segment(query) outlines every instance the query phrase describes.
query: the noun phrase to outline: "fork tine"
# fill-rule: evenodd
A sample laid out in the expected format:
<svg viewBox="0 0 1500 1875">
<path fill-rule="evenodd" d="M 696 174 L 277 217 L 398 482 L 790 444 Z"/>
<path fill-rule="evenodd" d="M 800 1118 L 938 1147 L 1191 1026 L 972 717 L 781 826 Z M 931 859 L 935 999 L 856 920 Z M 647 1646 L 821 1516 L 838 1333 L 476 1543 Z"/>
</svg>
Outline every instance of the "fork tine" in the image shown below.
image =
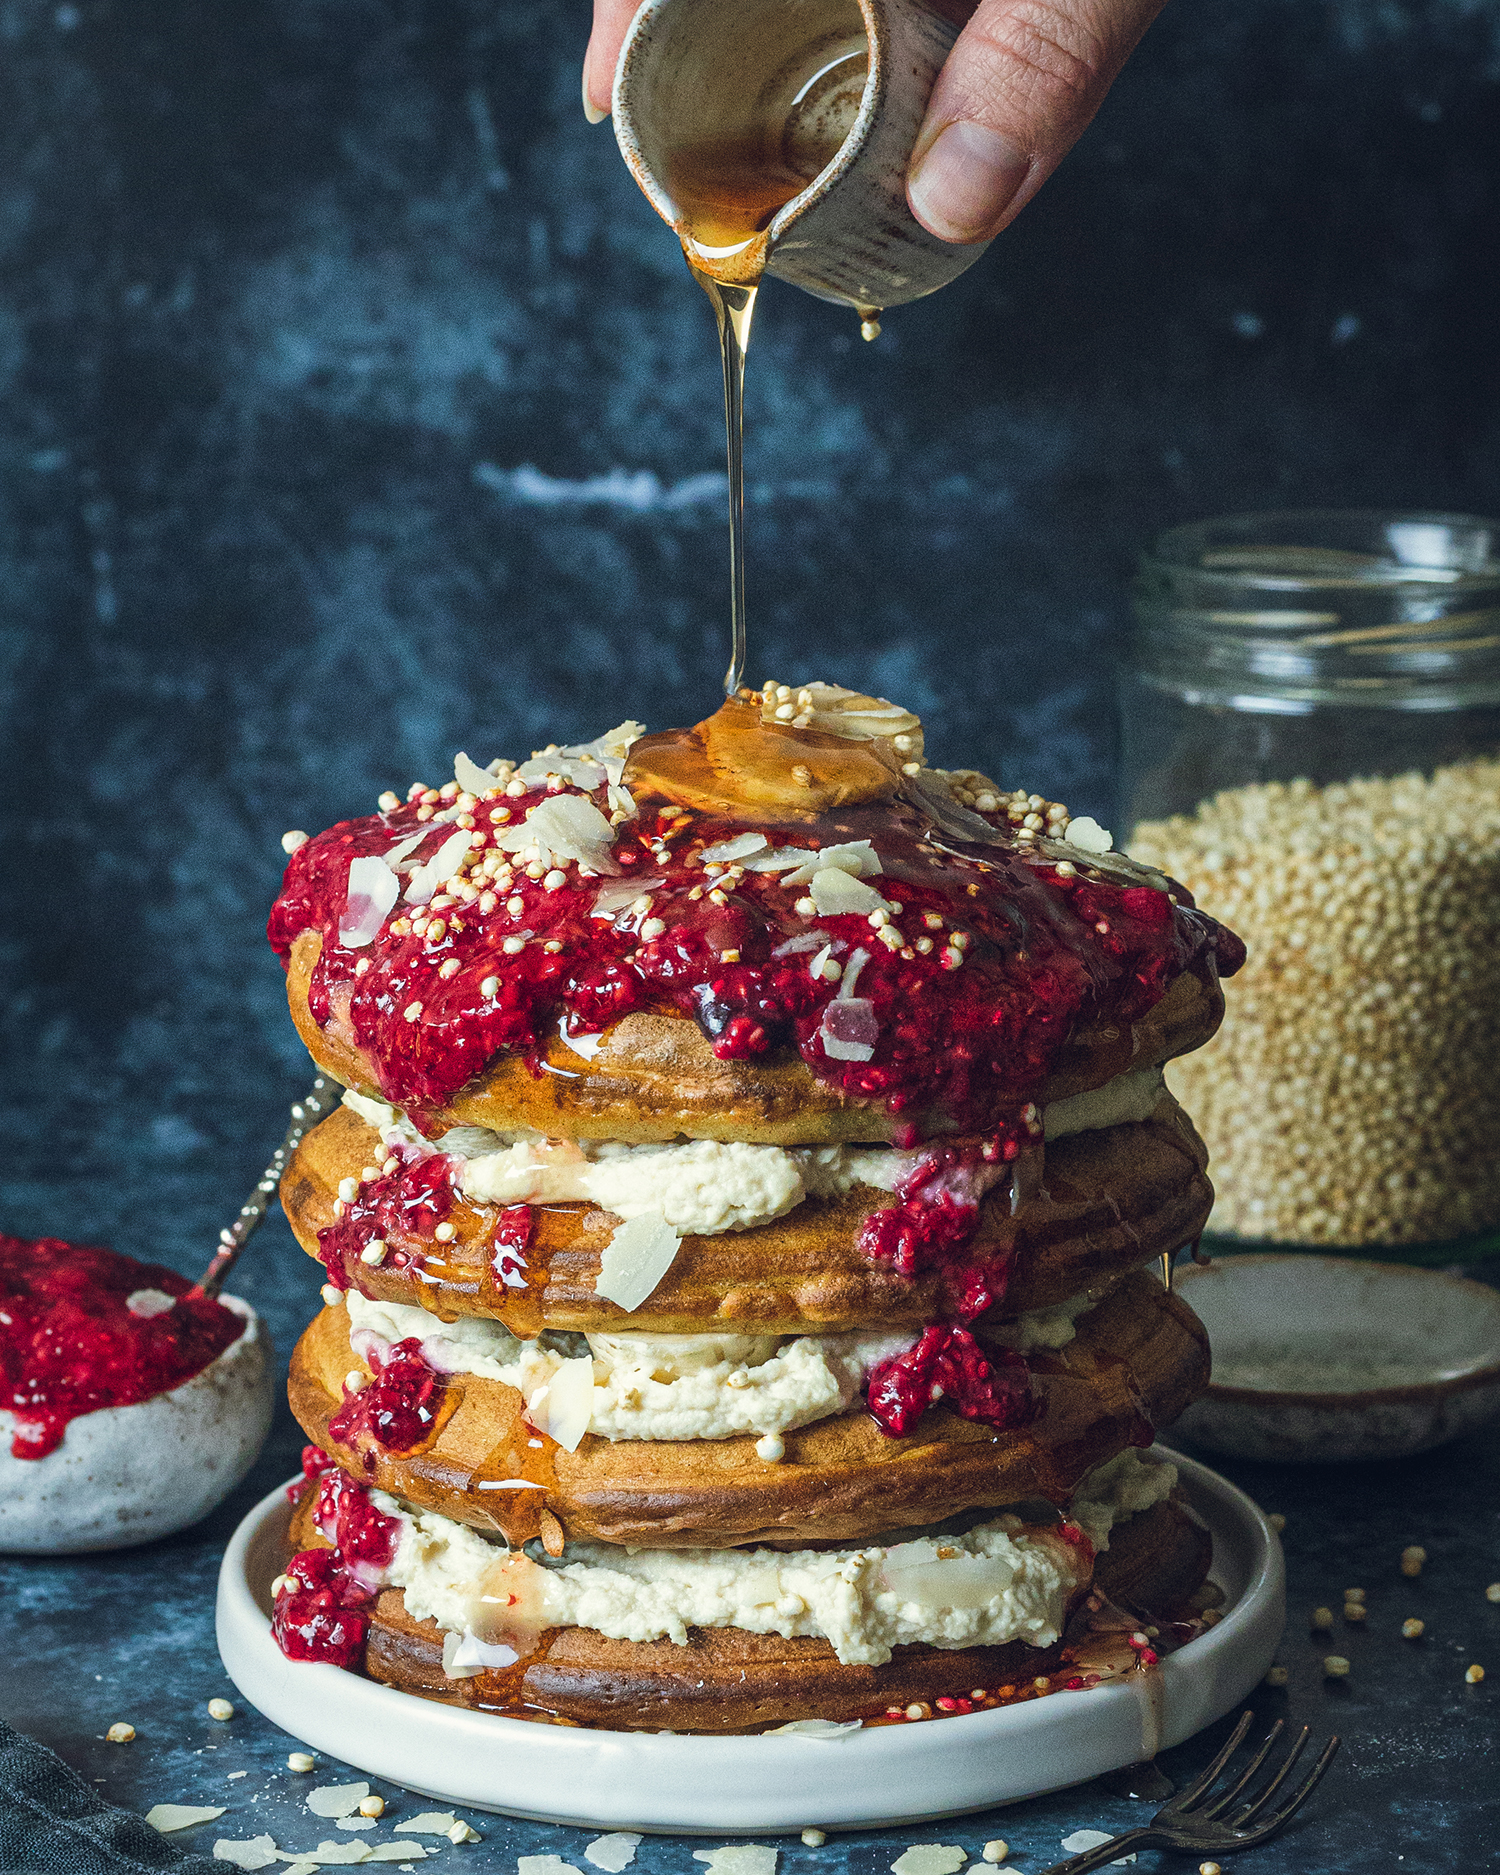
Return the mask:
<svg viewBox="0 0 1500 1875">
<path fill-rule="evenodd" d="M 1286 1825 L 1306 1802 L 1332 1763 L 1340 1748 L 1341 1741 L 1338 1735 L 1334 1735 L 1300 1785 L 1274 1814 L 1256 1827 L 1249 1836 L 1242 1837 L 1237 1846 L 1244 1847 L 1263 1840 Z"/>
<path fill-rule="evenodd" d="M 1241 1717 L 1225 1745 L 1205 1769 L 1164 1806 L 1159 1815 L 1175 1817 L 1189 1811 L 1190 1807 L 1213 1783 L 1244 1739 L 1253 1718 L 1253 1713 L 1247 1710 Z"/>
<path fill-rule="evenodd" d="M 1292 1746 L 1284 1762 L 1259 1794 L 1233 1814 L 1221 1819 L 1229 1828 L 1242 1828 L 1250 1825 L 1272 1799 L 1295 1768 L 1310 1737 L 1310 1729 L 1304 1726 Z"/>
<path fill-rule="evenodd" d="M 1200 1806 L 1194 1813 L 1198 1819 L 1204 1821 L 1220 1816 L 1250 1783 L 1259 1771 L 1283 1729 L 1284 1721 L 1277 1720 L 1243 1772 L 1234 1783 L 1211 1804 Z"/>
</svg>

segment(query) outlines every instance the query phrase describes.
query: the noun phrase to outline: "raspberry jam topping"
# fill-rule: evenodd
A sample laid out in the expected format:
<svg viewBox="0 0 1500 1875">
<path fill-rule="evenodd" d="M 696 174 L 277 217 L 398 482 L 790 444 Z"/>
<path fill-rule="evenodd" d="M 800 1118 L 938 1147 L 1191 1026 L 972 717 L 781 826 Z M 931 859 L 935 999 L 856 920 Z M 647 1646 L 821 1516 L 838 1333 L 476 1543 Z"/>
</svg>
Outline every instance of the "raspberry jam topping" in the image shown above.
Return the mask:
<svg viewBox="0 0 1500 1875">
<path fill-rule="evenodd" d="M 283 1654 L 291 1660 L 324 1662 L 345 1667 L 360 1664 L 370 1623 L 365 1611 L 376 1596 L 399 1541 L 400 1524 L 374 1507 L 367 1489 L 339 1472 L 321 1449 L 308 1445 L 303 1452 L 304 1475 L 319 1486 L 313 1522 L 333 1547 L 299 1552 L 288 1565 L 276 1596 L 271 1631 Z"/>
<path fill-rule="evenodd" d="M 350 1037 L 371 1061 L 386 1098 L 410 1111 L 432 1113 L 503 1050 L 516 1051 L 539 1073 L 555 1035 L 591 1036 L 635 1010 L 671 1010 L 695 1019 L 722 1058 L 748 1058 L 795 1049 L 822 1082 L 898 1115 L 909 1139 L 940 1129 L 1022 1140 L 1021 1109 L 1041 1090 L 1056 1054 L 1082 1019 L 1128 1024 L 1144 1016 L 1176 976 L 1191 968 L 1231 974 L 1244 959 L 1240 941 L 1194 908 L 1187 892 L 1137 884 L 1115 862 L 1016 838 L 1002 813 L 970 816 L 993 840 L 940 838 L 920 799 L 896 796 L 774 826 L 751 826 L 672 802 L 635 804 L 608 782 L 590 790 L 557 776 L 472 794 L 418 789 L 406 803 L 320 833 L 295 850 L 267 929 L 284 961 L 302 932 L 318 932 L 322 946 L 308 992 L 313 1019 Z M 774 866 L 776 848 L 792 847 L 814 861 L 824 848 L 865 843 L 880 869 L 862 869 L 858 910 L 817 886 L 818 867 Z M 738 860 L 700 859 L 703 850 L 747 835 L 764 843 Z M 366 861 L 351 892 L 351 861 Z"/>
<path fill-rule="evenodd" d="M 40 1459 L 57 1448 L 71 1419 L 103 1409 L 137 1404 L 175 1388 L 203 1370 L 242 1334 L 246 1322 L 219 1301 L 190 1293 L 192 1284 L 174 1271 L 101 1248 L 83 1247 L 52 1239 L 27 1241 L 0 1233 L 0 1402 L 19 1422 L 10 1447 L 15 1458 Z"/>
<path fill-rule="evenodd" d="M 371 1352 L 370 1363 L 375 1369 L 374 1380 L 357 1392 L 345 1391 L 345 1404 L 328 1422 L 328 1435 L 345 1448 L 364 1452 L 366 1470 L 374 1471 L 374 1446 L 395 1454 L 411 1452 L 432 1436 L 445 1389 L 443 1378 L 423 1359 L 420 1341 L 412 1337 L 393 1343 L 383 1356 Z"/>
<path fill-rule="evenodd" d="M 352 1200 L 340 1201 L 341 1216 L 318 1234 L 319 1255 L 334 1286 L 347 1290 L 363 1251 L 376 1242 L 392 1246 L 382 1259 L 399 1271 L 419 1261 L 424 1248 L 432 1243 L 436 1226 L 447 1218 L 453 1206 L 452 1170 L 454 1162 L 451 1156 L 414 1146 L 398 1145 L 388 1150 L 385 1165 L 395 1161 L 395 1169 L 372 1181 L 360 1183 Z"/>
<path fill-rule="evenodd" d="M 929 1407 L 940 1402 L 963 1417 L 1001 1429 L 1023 1425 L 1036 1416 L 1038 1408 L 1031 1387 L 1030 1369 L 1024 1357 L 1011 1350 L 984 1351 L 966 1329 L 938 1324 L 927 1327 L 914 1346 L 878 1365 L 869 1376 L 867 1408 L 886 1436 L 903 1437 Z"/>
</svg>

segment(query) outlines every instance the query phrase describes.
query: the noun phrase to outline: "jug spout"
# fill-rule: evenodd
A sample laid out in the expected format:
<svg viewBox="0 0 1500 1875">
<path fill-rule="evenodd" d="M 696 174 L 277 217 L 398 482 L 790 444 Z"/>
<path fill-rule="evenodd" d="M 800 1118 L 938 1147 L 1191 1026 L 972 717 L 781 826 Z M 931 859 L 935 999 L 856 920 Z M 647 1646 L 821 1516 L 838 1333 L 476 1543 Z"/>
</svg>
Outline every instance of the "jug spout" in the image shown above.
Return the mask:
<svg viewBox="0 0 1500 1875">
<path fill-rule="evenodd" d="M 968 8 L 947 0 L 650 0 L 639 11 L 623 46 L 614 89 L 614 124 L 622 154 L 648 199 L 680 237 L 692 265 L 728 283 L 751 284 L 768 272 L 820 298 L 856 307 L 862 318 L 933 292 L 972 264 L 987 244 L 957 247 L 932 237 L 912 216 L 906 202 L 905 173 L 933 85 Z"/>
</svg>

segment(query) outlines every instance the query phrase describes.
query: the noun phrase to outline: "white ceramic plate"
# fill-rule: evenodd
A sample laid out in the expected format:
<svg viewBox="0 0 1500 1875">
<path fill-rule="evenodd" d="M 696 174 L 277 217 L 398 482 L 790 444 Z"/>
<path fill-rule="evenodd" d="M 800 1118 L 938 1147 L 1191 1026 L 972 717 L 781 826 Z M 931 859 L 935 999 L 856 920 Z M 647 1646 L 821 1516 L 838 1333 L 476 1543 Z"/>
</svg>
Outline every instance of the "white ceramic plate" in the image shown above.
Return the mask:
<svg viewBox="0 0 1500 1875">
<path fill-rule="evenodd" d="M 1234 1255 L 1176 1272 L 1176 1292 L 1197 1312 L 1209 1334 L 1213 1358 L 1212 1386 L 1176 1421 L 1168 1436 L 1244 1457 L 1287 1462 L 1393 1458 L 1427 1450 L 1500 1417 L 1500 1290 L 1434 1270 L 1339 1257 L 1274 1253 Z"/>
<path fill-rule="evenodd" d="M 590 1828 L 721 1835 L 904 1824 L 960 1814 L 1071 1785 L 1135 1762 L 1184 1739 L 1232 1709 L 1265 1675 L 1284 1625 L 1284 1571 L 1278 1539 L 1249 1498 L 1205 1466 L 1176 1455 L 1187 1497 L 1214 1533 L 1214 1578 L 1228 1594 L 1222 1622 L 1165 1660 L 1157 1680 L 1159 1704 L 1144 1695 L 1139 1679 L 947 1719 L 849 1733 L 832 1742 L 794 1736 L 697 1737 L 552 1727 L 446 1706 L 396 1691 L 335 1667 L 288 1662 L 269 1635 L 270 1583 L 286 1564 L 289 1506 L 283 1491 L 270 1494 L 243 1520 L 224 1557 L 218 1590 L 217 1634 L 224 1665 L 243 1695 L 267 1717 L 312 1748 L 443 1803 Z"/>
</svg>

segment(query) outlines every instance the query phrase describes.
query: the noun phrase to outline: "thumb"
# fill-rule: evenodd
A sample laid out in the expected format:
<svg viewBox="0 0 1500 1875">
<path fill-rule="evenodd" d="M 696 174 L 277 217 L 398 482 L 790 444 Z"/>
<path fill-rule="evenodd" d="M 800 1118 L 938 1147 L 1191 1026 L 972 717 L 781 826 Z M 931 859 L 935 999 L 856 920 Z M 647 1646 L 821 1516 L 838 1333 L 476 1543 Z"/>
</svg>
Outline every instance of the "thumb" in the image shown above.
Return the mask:
<svg viewBox="0 0 1500 1875">
<path fill-rule="evenodd" d="M 584 56 L 582 93 L 585 113 L 593 123 L 601 122 L 610 112 L 613 82 L 621 46 L 638 7 L 638 0 L 595 0 L 591 36 Z"/>
<path fill-rule="evenodd" d="M 1006 225 L 1052 173 L 1092 119 L 1117 74 L 1165 0 L 982 0 L 953 48 L 935 86 L 908 175 L 908 201 L 917 220 L 941 240 L 971 244 L 991 238 Z"/>
</svg>

